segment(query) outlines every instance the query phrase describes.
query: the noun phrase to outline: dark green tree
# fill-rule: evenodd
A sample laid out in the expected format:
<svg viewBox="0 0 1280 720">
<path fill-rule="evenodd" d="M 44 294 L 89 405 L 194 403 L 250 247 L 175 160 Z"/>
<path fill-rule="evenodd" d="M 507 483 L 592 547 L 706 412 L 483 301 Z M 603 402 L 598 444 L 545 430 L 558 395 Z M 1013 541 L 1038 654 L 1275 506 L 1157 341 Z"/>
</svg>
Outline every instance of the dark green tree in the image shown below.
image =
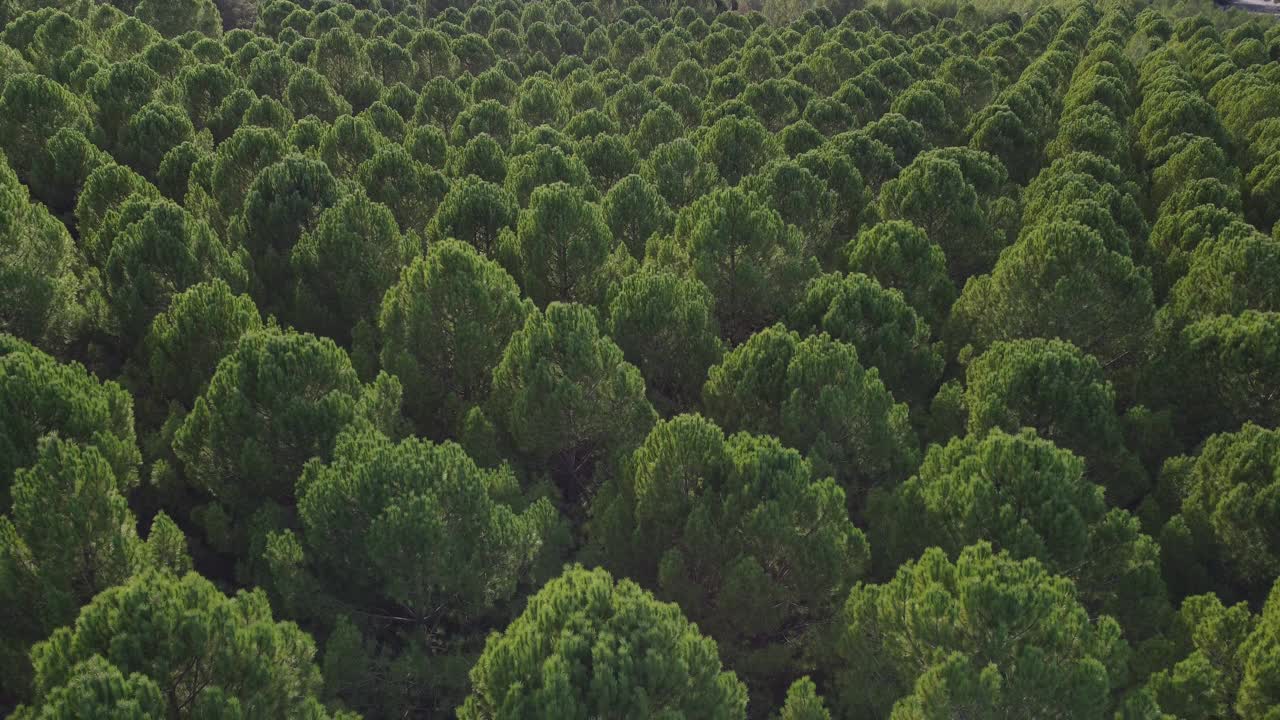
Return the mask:
<svg viewBox="0 0 1280 720">
<path fill-rule="evenodd" d="M 1193 136 L 1184 142 L 1179 150 L 1171 155 L 1168 160 L 1152 171 L 1152 201 L 1159 206 L 1184 187 L 1201 180 L 1211 179 L 1219 181 L 1229 187 L 1239 187 L 1241 181 L 1239 171 L 1219 145 L 1204 137 Z"/>
<path fill-rule="evenodd" d="M 297 64 L 279 50 L 260 54 L 250 62 L 246 76 L 246 85 L 260 96 L 277 98 L 288 104 L 284 96 L 293 73 L 297 70 Z M 277 5 L 280 9 L 288 6 Z"/>
<path fill-rule="evenodd" d="M 967 428 L 971 435 L 981 435 L 996 427 L 1014 433 L 1027 426 L 1036 429 L 1040 436 L 1083 457 L 1091 478 L 1106 488 L 1108 500 L 1121 506 L 1140 498 L 1150 484 L 1138 459 L 1127 449 L 1113 389 L 1097 359 L 1064 341 L 1035 339 L 996 343 L 986 352 L 972 361 L 967 369 L 964 403 L 968 415 Z"/>
<path fill-rule="evenodd" d="M 1094 102 L 1072 109 L 1059 120 L 1058 133 L 1054 139 L 1045 146 L 1046 159 L 1053 161 L 1076 152 L 1086 152 L 1120 161 L 1122 165 L 1128 165 L 1131 141 L 1127 130 L 1115 119 L 1114 112 L 1100 103 Z"/>
<path fill-rule="evenodd" d="M 194 127 L 186 113 L 176 106 L 154 102 L 146 105 L 130 118 L 123 134 L 121 154 L 132 166 L 145 176 L 155 178 L 170 150 L 190 140 L 194 134 Z"/>
<path fill-rule="evenodd" d="M 641 166 L 641 175 L 656 187 L 658 191 L 674 209 L 683 208 L 712 190 L 722 182 L 715 166 L 702 160 L 696 147 L 687 139 L 678 139 L 655 148 Z"/>
<path fill-rule="evenodd" d="M 683 136 L 685 129 L 683 120 L 677 112 L 665 103 L 661 103 L 647 112 L 632 132 L 630 142 L 640 157 L 647 157 L 654 148 Z"/>
<path fill-rule="evenodd" d="M 451 50 L 448 37 L 433 29 L 425 29 L 414 36 L 407 48 L 414 57 L 420 77 L 430 81 L 446 80 L 444 76 L 452 71 L 457 62 L 457 58 Z"/>
<path fill-rule="evenodd" d="M 197 513 L 211 543 L 217 549 L 242 551 L 253 532 L 250 521 L 257 512 L 269 512 L 272 504 L 292 506 L 295 496 L 294 482 L 306 461 L 313 457 L 329 458 L 336 437 L 349 423 L 363 418 L 386 430 L 394 429 L 400 391 L 399 383 L 385 375 L 369 386 L 362 385 L 345 352 L 328 340 L 310 335 L 269 330 L 244 335 L 232 353 L 221 360 L 207 388 L 177 430 L 172 445 L 189 485 L 210 495 L 212 503 Z"/>
<path fill-rule="evenodd" d="M 453 183 L 441 203 L 435 216 L 428 225 L 427 236 L 432 243 L 447 239 L 456 239 L 470 244 L 480 253 L 491 258 L 498 258 L 498 239 L 503 229 L 514 229 L 519 215 L 519 207 L 514 196 L 499 185 L 473 177 L 467 177 Z"/>
<path fill-rule="evenodd" d="M 778 325 L 761 331 L 727 354 L 721 363 L 711 368 L 703 392 L 703 405 L 711 417 L 728 430 L 773 435 L 807 455 L 818 475 L 834 475 L 844 488 L 851 505 L 857 507 L 869 487 L 902 480 L 919 464 L 918 442 L 909 424 L 907 405 L 896 404 L 874 369 L 864 370 L 855 348 L 824 334 L 804 338 Z"/>
<path fill-rule="evenodd" d="M 1280 581 L 1272 587 L 1262 611 L 1257 628 L 1250 635 L 1242 648 L 1244 659 L 1244 672 L 1235 708 L 1243 720 L 1267 720 L 1276 713 L 1276 708 L 1280 706 Z"/>
<path fill-rule="evenodd" d="M 558 126 L 563 125 L 565 110 L 558 89 L 554 83 L 540 78 L 532 78 L 523 83 L 517 94 L 515 110 L 518 117 L 531 127 L 536 127 L 541 125 Z"/>
<path fill-rule="evenodd" d="M 819 479 L 797 451 L 784 448 L 776 439 L 740 433 L 727 439 L 715 424 L 697 415 L 683 415 L 657 425 L 631 457 L 624 472 L 593 499 L 591 539 L 612 570 L 657 589 L 659 596 L 679 603 L 693 621 L 720 644 L 727 659 L 744 674 L 762 699 L 782 697 L 782 677 L 812 661 L 810 656 L 850 588 L 868 565 L 869 549 L 861 531 L 854 527 L 846 514 L 844 493 L 832 478 Z"/>
<path fill-rule="evenodd" d="M 538 144 L 531 152 L 513 157 L 509 164 L 505 186 L 516 198 L 522 207 L 528 207 L 535 191 L 542 186 L 563 183 L 581 191 L 590 200 L 597 199 L 590 173 L 581 159 L 572 155 L 567 155 L 561 148 Z"/>
<path fill-rule="evenodd" d="M 1105 718 L 1111 706 L 1111 692 L 1124 681 L 1128 649 L 1117 623 L 1109 616 L 1091 616 L 1081 604 L 1071 580 L 1051 574 L 1037 559 L 1017 560 L 983 542 L 964 549 L 953 563 L 941 549 L 928 549 L 919 560 L 901 566 L 892 580 L 880 585 L 857 585 L 850 595 L 843 617 L 845 628 L 838 642 L 841 661 L 834 700 L 850 716 L 866 715 L 917 718 L 973 713 L 983 717 L 1027 717 L 1063 713 L 1076 718 Z"/>
<path fill-rule="evenodd" d="M 846 242 L 852 238 L 865 218 L 868 194 L 864 178 L 852 159 L 842 154 L 832 142 L 806 152 L 796 158 L 796 162 L 822 180 L 835 197 L 831 211 L 833 215 L 832 233 L 834 242 Z"/>
<path fill-rule="evenodd" d="M 214 207 L 204 213 L 212 226 L 224 230 L 243 208 L 249 190 L 264 170 L 285 159 L 288 149 L 285 140 L 280 134 L 264 128 L 245 127 L 237 129 L 229 138 L 218 145 L 209 168 L 207 181 L 202 182 L 200 170 L 193 168 L 190 172 L 197 179 L 193 182 L 189 180 L 178 201 L 191 194 L 184 204 L 191 205 L 197 201 L 200 190 L 208 195 Z"/>
<path fill-rule="evenodd" d="M 126 580 L 134 571 L 152 567 L 182 571 L 191 565 L 185 554 L 185 539 L 163 512 L 153 522 L 152 543 L 140 542 L 122 487 L 106 459 L 96 448 L 48 436 L 40 441 L 36 462 L 16 473 L 12 488 L 13 508 L 0 517 L 0 604 L 0 616 L 6 623 L 5 639 L 0 644 L 0 667 L 5 670 L 0 686 L 9 697 L 26 697 L 33 674 L 27 655 L 30 646 L 48 636 L 56 628 L 74 620 L 77 610 L 101 591 Z M 178 555 L 174 566 L 155 562 L 164 531 L 163 527 L 177 533 Z"/>
<path fill-rule="evenodd" d="M 53 350 L 63 348 L 81 329 L 86 313 L 83 303 L 82 262 L 71 237 L 64 226 L 40 204 L 30 202 L 27 191 L 0 155 L 0 331 Z"/>
<path fill-rule="evenodd" d="M 1202 243 L 1191 252 L 1186 275 L 1176 282 L 1170 291 L 1168 302 L 1161 310 L 1162 319 L 1177 323 L 1189 322 L 1216 315 L 1241 313 L 1246 310 L 1280 311 L 1280 288 L 1264 279 L 1280 268 L 1280 240 L 1266 236 L 1247 223 L 1240 221 L 1224 227 L 1216 238 Z"/>
<path fill-rule="evenodd" d="M 103 294 L 111 313 L 110 330 L 119 334 L 128 348 L 141 340 L 154 317 L 168 307 L 175 294 L 200 282 L 221 279 L 237 290 L 248 287 L 248 276 L 240 257 L 232 255 L 209 227 L 169 200 L 153 204 L 134 222 L 125 227 L 112 241 L 102 269 Z"/>
<path fill-rule="evenodd" d="M 1276 355 L 1280 350 L 1280 314 L 1246 310 L 1240 315 L 1213 315 L 1183 327 L 1165 356 L 1165 363 L 1152 369 L 1152 383 L 1158 385 L 1158 395 L 1178 413 L 1181 427 L 1199 437 L 1235 429 L 1250 421 L 1271 429 L 1280 423 L 1280 407 L 1276 406 L 1277 391 L 1273 387 Z"/>
<path fill-rule="evenodd" d="M 731 342 L 739 342 L 780 317 L 801 290 L 803 283 L 816 272 L 816 261 L 803 255 L 803 239 L 795 229 L 784 224 L 776 212 L 759 206 L 748 193 L 733 188 L 720 190 L 699 200 L 682 212 L 677 219 L 674 235 L 676 250 L 681 255 L 674 264 L 687 266 L 690 272 L 706 285 L 716 299 L 716 316 L 725 335 Z"/>
<path fill-rule="evenodd" d="M 87 133 L 91 126 L 90 118 L 80 98 L 50 78 L 34 74 L 21 74 L 7 79 L 0 95 L 0 146 L 20 178 L 27 178 L 47 142 L 63 128 L 70 128 Z"/>
<path fill-rule="evenodd" d="M 736 185 L 745 177 L 759 171 L 780 152 L 768 130 L 757 121 L 730 116 L 723 118 L 706 130 L 699 145 L 699 151 L 703 160 L 715 166 L 719 176 L 731 185 Z"/>
<path fill-rule="evenodd" d="M 881 218 L 888 220 L 905 220 L 924 230 L 929 239 L 942 248 L 948 261 L 950 275 L 955 282 L 960 283 L 970 276 L 986 271 L 993 265 L 1003 245 L 1002 239 L 991 225 L 979 203 L 977 192 L 967 179 L 959 162 L 934 154 L 927 154 L 903 169 L 900 176 L 886 183 L 880 190 L 879 207 Z"/>
<path fill-rule="evenodd" d="M 622 350 L 625 357 L 640 370 L 656 406 L 660 408 L 686 408 L 696 401 L 709 368 L 721 359 L 723 348 L 713 310 L 714 299 L 704 285 L 692 278 L 687 278 L 663 271 L 642 271 L 625 278 L 610 301 L 607 316 L 610 335 Z"/>
<path fill-rule="evenodd" d="M 1153 301 L 1149 272 L 1125 255 L 1107 248 L 1099 234 L 1077 221 L 1053 221 L 1026 229 L 1018 241 L 1003 252 L 993 271 L 968 283 L 954 306 L 952 321 L 959 336 L 983 348 L 996 341 L 1038 337 L 1058 338 L 1070 342 L 1104 362 L 1106 366 L 1132 364 L 1135 355 L 1145 348 L 1152 323 Z"/>
<path fill-rule="evenodd" d="M 485 181 L 501 184 L 505 182 L 508 169 L 506 155 L 502 147 L 487 133 L 483 133 L 471 139 L 451 158 L 452 174 L 457 177 L 474 176 Z"/>
<path fill-rule="evenodd" d="M 189 408 L 204 390 L 222 358 L 231 353 L 244 335 L 263 329 L 264 325 L 256 305 L 247 294 L 237 294 L 224 280 L 216 279 L 194 285 L 174 295 L 167 309 L 153 319 L 142 347 L 145 365 L 149 373 L 150 389 L 159 399 L 175 401 Z"/>
<path fill-rule="evenodd" d="M 834 267 L 839 245 L 834 233 L 835 209 L 838 198 L 822 179 L 795 161 L 783 160 L 770 163 L 757 175 L 747 178 L 743 183 L 743 188 L 756 196 L 761 204 L 776 211 L 784 222 L 797 227 L 804 239 L 803 252 L 816 258 L 822 267 Z"/>
<path fill-rule="evenodd" d="M 918 313 L 936 329 L 940 329 L 956 296 L 956 290 L 947 273 L 947 259 L 940 246 L 930 240 L 926 234 L 918 228 L 904 221 L 887 221 L 875 225 L 861 232 L 845 249 L 845 261 L 850 271 L 865 274 L 877 280 L 883 287 L 897 289 Z"/>
<path fill-rule="evenodd" d="M 77 196 L 85 186 L 90 175 L 101 166 L 110 164 L 110 156 L 89 141 L 82 131 L 68 127 L 59 131 L 46 143 L 44 152 L 36 157 L 27 182 L 32 194 L 46 204 L 51 212 L 58 215 L 69 213 L 75 209 Z M 185 181 L 181 192 L 186 193 Z"/>
<path fill-rule="evenodd" d="M 970 113 L 974 112 L 986 106 L 993 97 L 997 88 L 998 78 L 990 67 L 979 60 L 963 55 L 953 55 L 945 60 L 939 69 L 939 79 L 955 87 L 962 102 Z"/>
<path fill-rule="evenodd" d="M 623 179 L 637 170 L 640 162 L 639 156 L 630 143 L 623 137 L 616 134 L 602 132 L 594 136 L 579 141 L 575 153 L 584 163 L 593 179 L 595 188 L 601 193 L 606 193 Z"/>
<path fill-rule="evenodd" d="M 527 209 L 521 212 L 515 235 L 509 237 L 510 246 L 502 251 L 516 263 L 513 268 L 528 296 L 541 307 L 556 301 L 596 304 L 603 295 L 599 282 L 599 274 L 615 242 L 600 206 L 588 201 L 580 189 L 561 183 L 538 186 L 533 192 Z"/>
<path fill-rule="evenodd" d="M 889 113 L 866 126 L 864 130 L 868 137 L 881 143 L 890 150 L 896 163 L 904 168 L 910 164 L 928 148 L 924 126 L 897 113 Z"/>
<path fill-rule="evenodd" d="M 504 148 L 509 146 L 513 136 L 519 129 L 518 120 L 514 115 L 512 109 L 492 100 L 462 108 L 453 122 L 449 135 L 451 144 L 459 148 L 482 133 L 492 137 Z"/>
<path fill-rule="evenodd" d="M 290 256 L 301 237 L 313 227 L 323 212 L 338 202 L 340 196 L 337 183 L 328 169 L 322 162 L 300 156 L 291 156 L 263 170 L 249 188 L 241 215 L 233 223 L 231 233 L 248 251 L 253 264 L 255 293 L 260 305 L 274 309 L 287 304 Z"/>
<path fill-rule="evenodd" d="M 937 80 L 923 80 L 913 84 L 900 94 L 895 96 L 890 107 L 890 112 L 899 114 L 909 120 L 920 124 L 923 129 L 927 143 L 937 147 L 954 145 L 959 133 L 959 126 L 965 122 L 959 92 L 956 88 Z"/>
<path fill-rule="evenodd" d="M 196 129 L 206 129 L 216 117 L 217 112 L 224 100 L 234 92 L 241 84 L 241 79 L 230 69 L 220 64 L 206 62 L 202 63 L 185 64 L 179 72 L 176 82 L 179 87 L 181 103 L 188 113 Z M 306 113 L 300 113 L 297 117 L 305 117 Z"/>
<path fill-rule="evenodd" d="M 432 125 L 446 132 L 451 130 L 458 115 L 467 105 L 467 99 L 455 83 L 445 77 L 434 77 L 421 87 L 418 104 L 415 110 L 415 121 L 420 125 Z"/>
<path fill-rule="evenodd" d="M 603 213 L 615 240 L 624 244 L 635 258 L 644 258 L 646 242 L 655 234 L 662 235 L 670 232 L 674 226 L 675 214 L 653 184 L 638 175 L 632 174 L 623 178 L 609 188 L 603 199 L 602 206 Z"/>
<path fill-rule="evenodd" d="M 290 77 L 283 99 L 285 103 L 297 118 L 312 116 L 326 122 L 332 122 L 342 115 L 350 114 L 352 110 L 350 103 L 339 94 L 325 77 L 310 67 L 302 67 Z"/>
<path fill-rule="evenodd" d="M 416 237 L 401 235 L 391 210 L 359 193 L 351 193 L 320 214 L 313 229 L 304 233 L 292 250 L 290 257 L 292 276 L 296 284 L 292 316 L 300 328 L 333 338 L 345 345 L 356 337 L 370 333 L 377 321 L 377 310 L 384 294 L 399 277 L 401 270 L 421 252 Z"/>
<path fill-rule="evenodd" d="M 450 187 L 449 182 L 442 173 L 414 159 L 408 151 L 397 145 L 385 145 L 378 150 L 373 157 L 360 166 L 357 177 L 360 184 L 370 199 L 391 209 L 402 233 L 414 232 L 424 236 L 428 225 Z"/>
<path fill-rule="evenodd" d="M 1147 680 L 1147 690 L 1160 710 L 1188 720 L 1207 720 L 1218 717 L 1237 717 L 1233 710 L 1240 689 L 1249 637 L 1259 628 L 1258 617 L 1251 613 L 1246 603 L 1225 607 L 1216 595 L 1206 594 L 1186 598 L 1172 622 L 1168 635 L 1175 661 L 1171 665 L 1156 672 Z"/>
<path fill-rule="evenodd" d="M 1183 199 L 1177 196 L 1171 197 L 1162 208 L 1161 214 L 1152 227 L 1149 242 L 1156 259 L 1153 265 L 1153 287 L 1159 300 L 1166 299 L 1173 285 L 1187 273 L 1191 256 L 1197 248 L 1209 241 L 1216 240 L 1225 229 L 1239 221 L 1239 195 L 1237 191 L 1234 195 L 1236 209 L 1231 209 L 1230 195 L 1223 195 L 1222 199 L 1203 204 L 1198 204 L 1180 212 L 1176 208 Z"/>
<path fill-rule="evenodd" d="M 537 467 L 549 469 L 570 497 L 577 497 L 587 485 L 596 464 L 614 452 L 638 445 L 657 417 L 645 394 L 644 382 L 637 368 L 626 362 L 619 347 L 602 334 L 593 311 L 582 305 L 551 303 L 544 312 L 531 312 L 522 328 L 514 334 L 493 374 L 490 403 L 496 423 L 510 436 L 515 447 Z"/>
<path fill-rule="evenodd" d="M 1280 151 L 1275 151 L 1255 166 L 1246 177 L 1246 184 L 1248 188 L 1248 209 L 1252 220 L 1258 227 L 1265 228 L 1272 227 L 1280 218 L 1280 202 L 1274 198 L 1280 190 Z"/>
<path fill-rule="evenodd" d="M 135 16 L 155 29 L 167 38 L 175 38 L 192 31 L 211 36 L 221 35 L 222 25 L 221 18 L 217 8 L 212 0 L 139 0 L 134 11 Z"/>
<path fill-rule="evenodd" d="M 1039 169 L 1039 146 L 1032 127 L 1009 106 L 1003 103 L 997 103 L 988 106 L 972 119 L 970 127 L 970 147 L 989 153 L 998 158 L 1008 168 L 1011 179 L 1017 182 L 1028 182 Z"/>
<path fill-rule="evenodd" d="M 421 431 L 431 437 L 441 438 L 457 430 L 467 409 L 486 401 L 492 375 L 513 332 L 521 328 L 533 308 L 530 302 L 522 299 L 517 283 L 495 262 L 482 256 L 467 243 L 450 240 L 434 243 L 424 257 L 418 258 L 402 271 L 398 282 L 387 292 L 382 302 L 379 322 L 382 367 L 400 378 L 405 387 L 405 409 Z"/>
<path fill-rule="evenodd" d="M 74 668 L 73 676 L 64 684 L 50 690 L 35 707 L 21 706 L 10 716 L 16 720 L 32 720 L 45 717 L 73 717 L 79 714 L 96 717 L 162 717 L 167 709 L 161 690 L 157 684 L 141 674 L 133 673 L 126 677 L 121 671 L 100 656 L 94 656 Z"/>
<path fill-rule="evenodd" d="M 898 399 L 922 408 L 931 397 L 943 371 L 944 363 L 938 348 L 931 342 L 929 325 L 911 308 L 898 290 L 884 288 L 868 275 L 831 273 L 817 277 L 807 285 L 804 295 L 790 312 L 789 326 L 802 333 L 824 333 L 857 349 L 859 360 L 868 367 L 877 369 L 886 386 Z"/>
<path fill-rule="evenodd" d="M 300 532 L 273 535 L 267 551 L 287 606 L 319 610 L 326 619 L 336 610 L 368 620 L 369 632 L 393 632 L 402 655 L 393 662 L 417 665 L 408 678 L 378 670 L 378 659 L 356 652 L 350 657 L 326 657 L 326 663 L 353 662 L 367 666 L 356 676 L 341 678 L 350 699 L 372 711 L 393 709 L 395 703 L 427 712 L 442 698 L 465 693 L 465 675 L 461 663 L 481 639 L 462 630 L 509 602 L 530 581 L 544 554 L 554 557 L 561 532 L 558 514 L 545 498 L 525 507 L 512 506 L 520 491 L 510 470 L 482 470 L 454 443 L 437 444 L 414 438 L 397 443 L 364 426 L 340 435 L 332 462 L 309 462 L 298 481 Z M 367 672 L 373 687 L 360 689 L 359 679 Z"/>
<path fill-rule="evenodd" d="M 126 62 L 115 64 L 91 78 L 88 94 L 96 107 L 95 117 L 103 141 L 108 149 L 117 150 L 123 148 L 127 130 L 134 116 L 150 102 L 160 83 L 159 75 L 139 59 Z"/>
<path fill-rule="evenodd" d="M 918 556 L 928 547 L 939 547 L 955 558 L 965 546 L 983 540 L 1019 559 L 1037 558 L 1051 571 L 1074 580 L 1082 602 L 1090 611 L 1115 616 L 1132 639 L 1147 639 L 1161 630 L 1169 610 L 1160 565 L 1158 544 L 1139 531 L 1138 520 L 1122 509 L 1107 510 L 1102 487 L 1088 480 L 1084 461 L 1026 429 L 1014 436 L 997 429 L 981 437 L 971 435 L 931 447 L 915 476 L 872 501 L 870 516 L 878 566 L 888 569 Z"/>
<path fill-rule="evenodd" d="M 385 142 L 371 122 L 363 117 L 341 116 L 326 130 L 319 147 L 319 155 L 337 179 L 352 179 L 361 165 L 373 157 L 381 146 Z"/>
<path fill-rule="evenodd" d="M 357 82 L 372 70 L 363 46 L 363 40 L 359 38 L 349 29 L 342 27 L 335 27 L 318 36 L 308 60 L 311 67 L 328 80 L 338 94 L 350 99 Z"/>
<path fill-rule="evenodd" d="M 902 170 L 894 157 L 892 149 L 883 143 L 873 138 L 866 131 L 843 132 L 830 140 L 832 146 L 845 155 L 855 166 L 866 182 L 868 190 L 875 192 L 889 179 L 896 177 Z"/>
<path fill-rule="evenodd" d="M 1210 436 L 1197 456 L 1167 462 L 1161 483 L 1169 485 L 1177 513 L 1165 526 L 1161 534 L 1166 573 L 1173 591 L 1189 594 L 1213 589 L 1227 597 L 1238 595 L 1257 600 L 1270 589 L 1280 565 L 1280 547 L 1275 537 L 1277 506 L 1273 499 L 1279 491 L 1276 468 L 1280 466 L 1280 433 L 1248 423 L 1238 431 Z"/>
</svg>

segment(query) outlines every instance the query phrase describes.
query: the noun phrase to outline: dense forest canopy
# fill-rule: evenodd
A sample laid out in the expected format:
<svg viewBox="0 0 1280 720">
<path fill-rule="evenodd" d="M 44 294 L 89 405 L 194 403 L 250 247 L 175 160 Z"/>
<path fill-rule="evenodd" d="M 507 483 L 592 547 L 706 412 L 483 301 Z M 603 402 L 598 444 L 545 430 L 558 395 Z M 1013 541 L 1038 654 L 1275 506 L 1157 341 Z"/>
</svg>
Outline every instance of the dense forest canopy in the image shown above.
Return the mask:
<svg viewBox="0 0 1280 720">
<path fill-rule="evenodd" d="M 0 0 L 0 714 L 17 720 L 302 718 L 939 720 L 945 718 L 1280 720 L 1280 23 L 1195 1 L 717 0 Z"/>
</svg>

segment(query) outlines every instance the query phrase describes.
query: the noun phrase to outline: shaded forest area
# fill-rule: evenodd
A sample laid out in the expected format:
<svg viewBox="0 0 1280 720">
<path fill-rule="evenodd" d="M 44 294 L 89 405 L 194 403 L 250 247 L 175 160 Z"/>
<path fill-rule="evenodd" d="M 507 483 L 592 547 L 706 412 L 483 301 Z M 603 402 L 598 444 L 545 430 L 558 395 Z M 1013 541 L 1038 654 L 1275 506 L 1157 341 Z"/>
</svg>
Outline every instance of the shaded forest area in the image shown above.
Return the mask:
<svg viewBox="0 0 1280 720">
<path fill-rule="evenodd" d="M 741 2 L 438 0 L 0 0 L 0 714 L 19 720 L 70 718 L 832 719 L 1051 718 L 1139 720 L 1280 720 L 1280 24 L 1198 2 Z"/>
</svg>

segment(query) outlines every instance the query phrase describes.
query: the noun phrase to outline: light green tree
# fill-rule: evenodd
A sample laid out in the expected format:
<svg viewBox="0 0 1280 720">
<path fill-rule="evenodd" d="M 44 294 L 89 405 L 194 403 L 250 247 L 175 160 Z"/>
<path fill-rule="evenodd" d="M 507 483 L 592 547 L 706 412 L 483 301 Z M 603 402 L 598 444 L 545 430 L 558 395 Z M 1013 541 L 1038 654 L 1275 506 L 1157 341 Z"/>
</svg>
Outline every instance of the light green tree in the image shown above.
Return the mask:
<svg viewBox="0 0 1280 720">
<path fill-rule="evenodd" d="M 77 362 L 64 364 L 24 341 L 9 335 L 0 335 L 0 501 L 8 505 L 10 486 L 17 471 L 36 461 L 40 439 L 54 432 L 62 439 L 95 447 L 107 461 L 122 488 L 131 488 L 138 483 L 137 467 L 141 460 L 135 437 L 132 397 L 114 381 L 100 381 Z"/>
<path fill-rule="evenodd" d="M 266 596 L 260 591 L 242 592 L 230 599 L 194 572 L 180 578 L 168 573 L 150 572 L 100 594 L 82 609 L 73 627 L 60 628 L 31 651 L 35 672 L 34 697 L 29 706 L 18 711 L 19 718 L 39 718 L 61 709 L 97 716 L 120 701 L 103 691 L 85 692 L 98 684 L 128 678 L 120 688 L 138 703 L 121 703 L 135 714 L 141 707 L 156 707 L 162 716 L 188 718 L 238 716 L 260 711 L 275 717 L 331 718 L 317 699 L 321 683 L 313 641 L 294 624 L 273 621 Z M 66 707 L 75 701 L 87 701 L 88 707 Z"/>
<path fill-rule="evenodd" d="M 608 712 L 625 717 L 644 717 L 660 713 L 713 720 L 739 720 L 746 717 L 746 690 L 733 673 L 722 669 L 715 642 L 699 633 L 674 604 L 662 603 L 630 580 L 614 581 L 606 571 L 571 567 L 531 598 L 524 612 L 501 633 L 492 635 L 471 673 L 472 692 L 457 713 L 462 720 L 551 713 L 568 718 Z"/>
</svg>

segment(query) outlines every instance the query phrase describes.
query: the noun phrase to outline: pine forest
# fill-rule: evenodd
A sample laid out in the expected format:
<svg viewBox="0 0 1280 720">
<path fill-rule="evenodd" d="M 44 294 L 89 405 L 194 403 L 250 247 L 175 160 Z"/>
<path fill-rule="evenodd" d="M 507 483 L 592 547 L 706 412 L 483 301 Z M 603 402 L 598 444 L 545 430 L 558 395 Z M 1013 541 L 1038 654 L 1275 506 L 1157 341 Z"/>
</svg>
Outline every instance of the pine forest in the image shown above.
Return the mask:
<svg viewBox="0 0 1280 720">
<path fill-rule="evenodd" d="M 44 720 L 1280 720 L 1280 4 L 1160 0 L 0 0 L 0 718 Z"/>
</svg>

